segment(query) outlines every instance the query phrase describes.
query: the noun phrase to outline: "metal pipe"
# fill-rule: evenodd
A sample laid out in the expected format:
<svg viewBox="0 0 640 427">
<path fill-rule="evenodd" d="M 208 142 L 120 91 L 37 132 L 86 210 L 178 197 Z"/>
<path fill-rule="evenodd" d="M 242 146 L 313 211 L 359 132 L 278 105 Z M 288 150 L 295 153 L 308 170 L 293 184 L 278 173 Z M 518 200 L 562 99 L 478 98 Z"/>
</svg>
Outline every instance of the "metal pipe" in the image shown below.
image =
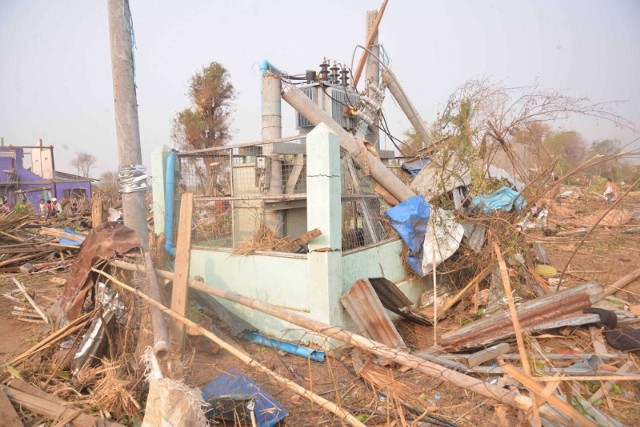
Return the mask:
<svg viewBox="0 0 640 427">
<path fill-rule="evenodd" d="M 269 72 L 277 74 L 282 74 L 282 72 L 276 67 L 267 60 L 263 59 L 260 63 L 260 70 L 261 74 L 265 74 L 263 73 Z"/>
<path fill-rule="evenodd" d="M 170 255 L 175 256 L 176 250 L 173 244 L 174 211 L 175 199 L 174 201 L 175 183 L 175 152 L 172 150 L 167 159 L 165 182 L 165 216 L 164 231 L 166 238 L 165 249 Z"/>
<path fill-rule="evenodd" d="M 431 139 L 427 131 L 421 116 L 411 102 L 406 93 L 400 85 L 398 79 L 392 71 L 385 67 L 382 72 L 382 77 L 383 81 L 402 110 L 414 128 L 418 136 L 426 146 L 432 143 Z"/>
<path fill-rule="evenodd" d="M 288 86 L 282 94 L 282 98 L 307 119 L 316 126 L 321 123 L 325 123 L 338 136 L 341 147 L 351 154 L 355 161 L 362 165 L 367 161 L 371 176 L 383 187 L 399 201 L 403 201 L 415 196 L 412 190 L 390 171 L 384 165 L 379 159 L 367 151 L 361 151 L 361 147 L 356 141 L 353 135 L 349 133 L 345 130 L 307 96 L 294 86 Z"/>
</svg>

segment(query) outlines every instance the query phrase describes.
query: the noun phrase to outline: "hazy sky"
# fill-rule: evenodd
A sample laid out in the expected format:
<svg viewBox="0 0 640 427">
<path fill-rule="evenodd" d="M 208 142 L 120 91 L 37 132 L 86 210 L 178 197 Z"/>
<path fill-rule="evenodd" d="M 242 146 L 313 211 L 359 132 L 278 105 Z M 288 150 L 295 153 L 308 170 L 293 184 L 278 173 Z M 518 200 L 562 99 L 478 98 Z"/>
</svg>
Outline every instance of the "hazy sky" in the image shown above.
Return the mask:
<svg viewBox="0 0 640 427">
<path fill-rule="evenodd" d="M 486 76 L 509 85 L 527 85 L 538 79 L 541 85 L 576 96 L 588 96 L 594 101 L 627 100 L 614 111 L 640 126 L 640 0 L 509 0 L 502 1 L 460 0 L 390 0 L 381 25 L 380 40 L 389 55 L 393 69 L 426 121 L 433 121 L 437 111 L 456 88 L 470 78 Z M 147 165 L 150 152 L 163 143 L 170 144 L 171 121 L 176 112 L 188 106 L 186 94 L 189 78 L 200 68 L 215 60 L 226 66 L 239 93 L 234 114 L 235 142 L 258 140 L 260 136 L 260 82 L 258 64 L 262 58 L 293 74 L 316 68 L 324 57 L 350 64 L 355 45 L 365 43 L 365 11 L 378 8 L 382 0 L 322 1 L 280 0 L 258 1 L 166 1 L 138 0 L 131 3 L 137 47 L 135 52 L 141 137 L 144 161 Z M 94 175 L 117 168 L 116 142 L 106 1 L 0 0 L 0 133 L 6 144 L 33 145 L 40 138 L 56 147 L 57 170 L 73 172 L 67 163 L 78 151 L 92 152 L 99 160 Z M 589 141 L 611 137 L 627 141 L 637 135 L 602 121 L 575 119 L 561 126 L 578 130 Z M 399 137 L 410 125 L 391 101 L 384 106 L 392 132 Z M 284 106 L 285 136 L 293 134 L 293 111 Z"/>
</svg>

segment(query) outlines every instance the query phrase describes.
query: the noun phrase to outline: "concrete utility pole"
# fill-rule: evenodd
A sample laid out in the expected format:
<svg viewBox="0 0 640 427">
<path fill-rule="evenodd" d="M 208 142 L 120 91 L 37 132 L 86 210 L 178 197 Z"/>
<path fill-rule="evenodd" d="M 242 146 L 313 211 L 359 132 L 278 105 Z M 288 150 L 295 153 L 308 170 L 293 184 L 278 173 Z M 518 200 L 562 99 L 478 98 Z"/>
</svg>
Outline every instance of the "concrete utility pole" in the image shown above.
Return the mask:
<svg viewBox="0 0 640 427">
<path fill-rule="evenodd" d="M 279 75 L 268 71 L 262 74 L 262 140 L 273 140 L 282 138 L 281 99 L 282 82 Z M 279 195 L 283 194 L 283 185 L 282 164 L 273 153 L 273 147 L 270 145 L 263 145 L 263 155 L 270 156 L 271 160 L 270 175 L 270 181 L 268 194 L 273 195 Z M 266 225 L 276 236 L 280 237 L 284 236 L 284 224 L 282 210 L 265 212 L 264 220 Z"/>
<path fill-rule="evenodd" d="M 130 9 L 128 0 L 108 0 L 109 25 L 114 96 L 116 127 L 118 150 L 119 177 L 122 171 L 130 171 L 136 167 L 141 168 L 142 165 L 136 91 L 134 79 L 133 40 L 133 29 Z M 123 186 L 119 179 L 120 189 L 122 193 L 124 224 L 135 231 L 142 246 L 146 249 L 148 245 L 148 233 L 147 229 L 145 195 L 146 186 L 143 185 L 131 191 L 127 189 L 123 191 Z"/>
<path fill-rule="evenodd" d="M 366 34 L 367 38 L 373 31 L 375 31 L 375 36 L 372 41 L 370 49 L 375 56 L 364 53 L 367 58 L 365 76 L 365 82 L 368 84 L 374 84 L 377 88 L 381 85 L 379 84 L 380 76 L 380 66 L 378 61 L 379 51 L 378 32 L 373 29 L 378 15 L 378 10 L 372 10 L 367 12 L 366 19 Z M 378 127 L 379 123 L 379 119 L 377 115 L 374 118 L 374 122 L 373 126 L 376 130 L 372 131 L 370 127 L 365 137 L 366 140 L 375 145 L 376 149 L 379 149 L 379 131 Z M 372 96 L 372 90 L 369 90 L 368 97 Z"/>
</svg>

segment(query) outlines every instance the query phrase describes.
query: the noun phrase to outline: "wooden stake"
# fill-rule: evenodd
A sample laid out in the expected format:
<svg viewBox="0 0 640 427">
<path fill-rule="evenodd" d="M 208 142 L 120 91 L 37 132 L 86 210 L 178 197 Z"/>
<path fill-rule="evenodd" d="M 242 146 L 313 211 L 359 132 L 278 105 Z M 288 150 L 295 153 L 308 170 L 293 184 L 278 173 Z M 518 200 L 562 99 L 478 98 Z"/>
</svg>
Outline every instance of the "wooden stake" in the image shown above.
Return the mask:
<svg viewBox="0 0 640 427">
<path fill-rule="evenodd" d="M 172 290 L 171 309 L 180 315 L 185 317 L 187 304 L 191 242 L 192 213 L 193 207 L 193 195 L 190 193 L 184 193 L 181 200 L 180 213 L 176 246 L 175 271 Z M 177 323 L 173 323 L 171 330 L 173 339 L 178 345 L 182 350 L 185 333 L 184 325 Z"/>
<path fill-rule="evenodd" d="M 353 426 L 364 427 L 362 423 L 351 414 L 335 404 L 313 393 L 271 370 L 257 361 L 245 352 L 228 343 L 200 325 L 190 320 L 171 309 L 168 308 L 147 295 L 118 280 L 114 277 L 98 269 L 92 268 L 93 271 L 106 277 L 121 288 L 133 293 L 172 318 L 184 325 L 196 330 L 246 364 L 269 376 L 278 382 L 283 384 L 297 394 L 306 398 L 338 416 L 344 421 Z"/>
</svg>

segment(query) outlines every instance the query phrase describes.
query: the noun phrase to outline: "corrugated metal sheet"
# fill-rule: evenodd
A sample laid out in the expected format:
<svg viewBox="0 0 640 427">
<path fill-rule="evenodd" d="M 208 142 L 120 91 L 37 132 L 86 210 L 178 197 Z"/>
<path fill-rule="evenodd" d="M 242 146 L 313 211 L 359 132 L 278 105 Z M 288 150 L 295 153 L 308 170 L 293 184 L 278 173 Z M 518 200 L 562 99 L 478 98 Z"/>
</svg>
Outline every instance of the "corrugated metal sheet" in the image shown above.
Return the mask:
<svg viewBox="0 0 640 427">
<path fill-rule="evenodd" d="M 550 295 L 529 301 L 517 307 L 518 318 L 522 329 L 532 331 L 539 330 L 541 326 L 582 315 L 583 310 L 602 298 L 604 294 L 602 287 L 597 282 L 592 281 L 566 289 Z M 442 336 L 440 343 L 446 350 L 453 351 L 487 345 L 514 335 L 512 320 L 508 311 L 504 311 L 476 321 Z"/>
<path fill-rule="evenodd" d="M 432 322 L 431 322 L 423 316 L 411 310 L 413 305 L 404 293 L 392 282 L 385 278 L 370 278 L 369 280 L 382 304 L 386 309 L 395 313 L 413 322 L 426 326 L 432 326 Z"/>
<path fill-rule="evenodd" d="M 341 297 L 341 302 L 355 323 L 359 332 L 372 339 L 393 348 L 406 348 L 405 344 L 384 308 L 381 302 L 371 284 L 367 279 L 362 279 L 355 282 L 351 289 Z"/>
</svg>

